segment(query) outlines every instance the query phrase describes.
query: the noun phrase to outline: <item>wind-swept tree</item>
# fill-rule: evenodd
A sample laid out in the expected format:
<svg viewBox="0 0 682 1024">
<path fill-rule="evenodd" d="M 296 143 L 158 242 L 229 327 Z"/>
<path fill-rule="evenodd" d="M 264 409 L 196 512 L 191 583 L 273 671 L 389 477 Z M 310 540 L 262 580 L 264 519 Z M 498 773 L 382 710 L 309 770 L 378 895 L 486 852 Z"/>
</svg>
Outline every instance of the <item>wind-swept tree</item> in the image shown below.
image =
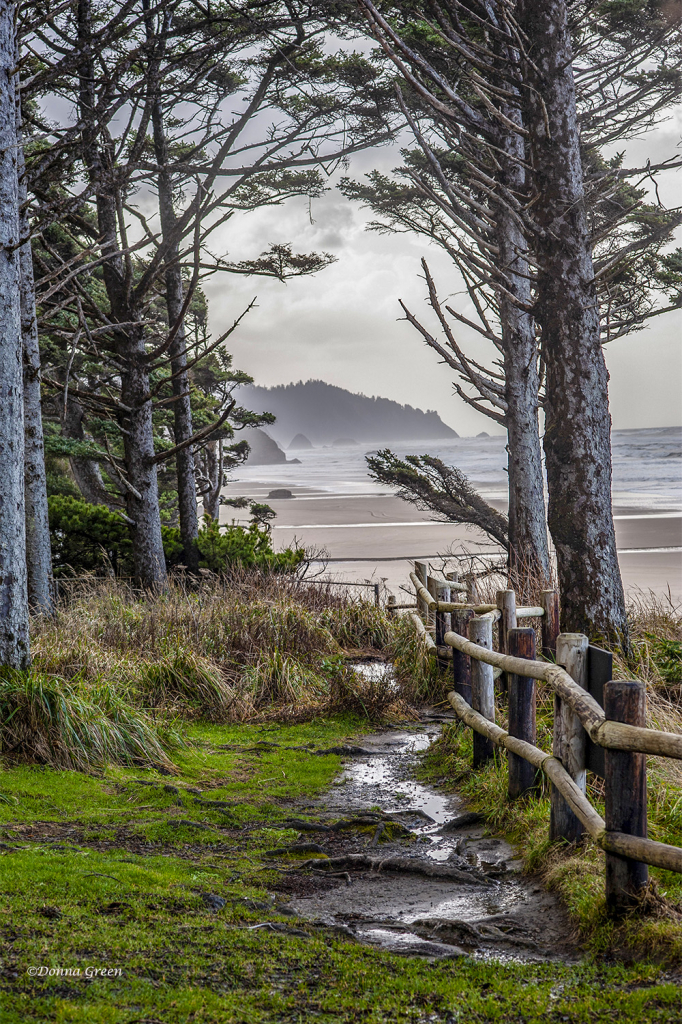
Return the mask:
<svg viewBox="0 0 682 1024">
<path fill-rule="evenodd" d="M 504 355 L 495 369 L 482 367 L 464 353 L 445 316 L 426 266 L 430 300 L 446 340 L 441 343 L 406 309 L 407 318 L 473 390 L 473 396 L 458 386 L 463 398 L 497 420 L 510 423 L 510 350 L 531 352 L 535 393 L 517 394 L 537 432 L 538 384 L 537 359 L 547 374 L 547 410 L 551 410 L 558 379 L 548 373 L 555 356 L 544 350 L 575 314 L 577 295 L 563 288 L 560 254 L 573 230 L 573 246 L 599 255 L 589 308 L 597 326 L 597 348 L 580 352 L 565 334 L 563 392 L 574 383 L 573 422 L 579 415 L 581 379 L 604 366 L 599 342 L 628 333 L 657 311 L 650 297 L 651 287 L 659 288 L 675 269 L 661 251 L 680 215 L 646 205 L 643 191 L 625 184 L 639 169 L 624 169 L 619 160 L 602 161 L 597 150 L 604 139 L 623 138 L 675 97 L 676 77 L 665 51 L 673 32 L 648 4 L 645 16 L 611 4 L 607 13 L 579 4 L 571 5 L 573 35 L 579 35 L 581 139 L 576 101 L 562 113 L 575 145 L 573 171 L 580 173 L 580 202 L 585 231 L 581 238 L 576 219 L 563 218 L 564 240 L 535 214 L 540 192 L 545 211 L 560 209 L 560 194 L 547 179 L 538 179 L 533 137 L 548 109 L 543 92 L 552 76 L 529 76 L 530 49 L 548 45 L 544 36 L 538 43 L 535 13 L 530 13 L 521 31 L 509 4 L 380 3 L 360 0 L 372 30 L 407 86 L 405 115 L 421 148 L 407 155 L 402 184 L 375 175 L 369 187 L 353 189 L 383 215 L 383 223 L 419 230 L 445 247 L 457 265 L 478 318 L 474 324 L 450 305 L 447 313 L 491 340 Z M 601 426 L 587 413 L 576 429 L 590 434 L 583 447 L 565 444 L 557 458 L 551 431 L 544 439 L 550 475 L 550 524 L 557 549 L 566 628 L 622 635 L 625 619 L 610 503 L 610 451 L 605 453 L 603 417 L 608 408 L 604 378 L 602 391 L 590 390 Z M 540 315 L 548 285 L 541 268 L 550 251 L 557 262 L 550 274 L 556 302 L 564 302 L 564 320 Z M 506 322 L 511 303 L 532 328 L 533 342 L 523 351 Z M 635 47 L 628 52 L 622 18 L 638 21 Z M 664 55 L 659 73 L 641 70 L 655 52 Z M 603 80 L 594 71 L 606 53 L 610 76 Z M 513 507 L 512 469 L 514 446 L 510 433 L 510 513 Z M 525 285 L 524 298 L 511 286 L 518 275 Z M 648 265 L 642 274 L 634 262 L 644 254 Z M 573 76 L 572 59 L 562 65 L 564 76 Z M 574 465 L 563 474 L 557 468 L 567 459 Z M 551 514 L 567 498 L 564 516 Z M 537 107 L 534 117 L 529 114 L 530 96 Z M 576 481 L 584 476 L 581 501 Z M 515 236 L 499 228 L 510 222 Z M 561 163 L 553 152 L 557 175 Z M 539 443 L 534 451 L 539 470 Z"/>
<path fill-rule="evenodd" d="M 381 8 L 363 1 L 370 27 L 402 78 L 401 105 L 419 148 L 405 154 L 404 183 L 395 183 L 375 173 L 364 187 L 345 184 L 346 193 L 370 203 L 394 227 L 422 230 L 446 249 L 462 277 L 479 323 L 452 312 L 494 344 L 499 365 L 487 368 L 466 357 L 456 339 L 428 268 L 423 261 L 431 304 L 446 338 L 443 344 L 403 305 L 406 318 L 473 391 L 456 383 L 456 388 L 465 401 L 506 428 L 508 440 L 510 572 L 523 589 L 521 576 L 550 577 L 538 416 L 539 363 L 532 307 L 529 247 L 521 215 L 526 173 L 517 84 L 508 81 L 500 94 L 503 79 L 499 70 L 515 58 L 511 40 L 495 35 L 485 48 L 471 39 L 457 47 L 443 29 L 444 14 L 437 5 L 385 4 Z M 477 93 L 477 78 L 498 91 L 497 104 L 484 104 Z M 420 16 L 422 7 L 435 15 L 433 25 Z M 449 83 L 469 80 L 458 94 Z"/>
</svg>

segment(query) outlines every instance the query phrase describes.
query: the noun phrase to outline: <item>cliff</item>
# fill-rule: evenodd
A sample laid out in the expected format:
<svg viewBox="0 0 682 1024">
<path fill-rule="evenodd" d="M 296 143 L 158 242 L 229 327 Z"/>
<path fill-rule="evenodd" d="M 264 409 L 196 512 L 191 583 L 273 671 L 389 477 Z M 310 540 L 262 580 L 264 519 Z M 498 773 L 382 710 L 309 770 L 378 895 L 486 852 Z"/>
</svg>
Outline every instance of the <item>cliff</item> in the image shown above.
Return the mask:
<svg viewBox="0 0 682 1024">
<path fill-rule="evenodd" d="M 276 423 L 268 426 L 268 432 L 283 447 L 293 447 L 292 440 L 302 433 L 314 446 L 331 445 L 340 438 L 351 438 L 360 444 L 393 443 L 400 441 L 414 441 L 453 438 L 459 435 L 445 424 L 435 411 L 424 411 L 388 399 L 357 394 L 318 380 L 312 380 L 267 388 L 250 385 L 240 389 L 239 402 L 255 412 L 272 412 L 277 418 Z"/>
</svg>

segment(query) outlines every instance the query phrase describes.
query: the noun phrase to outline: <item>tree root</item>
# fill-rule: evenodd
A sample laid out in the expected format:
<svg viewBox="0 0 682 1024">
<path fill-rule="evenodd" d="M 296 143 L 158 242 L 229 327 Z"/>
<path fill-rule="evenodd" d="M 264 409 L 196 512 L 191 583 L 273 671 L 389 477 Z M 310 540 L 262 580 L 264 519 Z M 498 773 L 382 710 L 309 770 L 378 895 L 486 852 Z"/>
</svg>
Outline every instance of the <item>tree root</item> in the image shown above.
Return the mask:
<svg viewBox="0 0 682 1024">
<path fill-rule="evenodd" d="M 397 856 L 381 858 L 363 854 L 349 854 L 331 858 L 325 861 L 316 858 L 302 862 L 298 869 L 315 868 L 319 870 L 332 871 L 336 869 L 369 869 L 371 873 L 390 871 L 409 873 L 435 878 L 445 879 L 465 884 L 492 884 L 488 878 L 475 870 L 467 871 L 442 863 Z"/>
</svg>

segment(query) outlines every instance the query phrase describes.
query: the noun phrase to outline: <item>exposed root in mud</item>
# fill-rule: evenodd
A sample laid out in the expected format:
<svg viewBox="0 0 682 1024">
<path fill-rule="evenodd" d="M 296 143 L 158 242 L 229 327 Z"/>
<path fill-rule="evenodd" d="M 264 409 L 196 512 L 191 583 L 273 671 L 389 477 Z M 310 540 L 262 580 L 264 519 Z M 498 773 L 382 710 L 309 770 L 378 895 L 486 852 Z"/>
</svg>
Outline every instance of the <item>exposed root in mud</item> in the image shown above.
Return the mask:
<svg viewBox="0 0 682 1024">
<path fill-rule="evenodd" d="M 416 874 L 432 878 L 446 879 L 470 885 L 473 881 L 486 885 L 492 884 L 484 875 L 468 866 L 463 870 L 459 868 L 423 860 L 418 860 L 400 856 L 374 857 L 363 854 L 349 854 L 324 861 L 317 860 L 305 861 L 299 868 L 314 867 L 318 870 L 324 870 L 326 865 L 332 870 L 344 868 L 359 869 L 368 869 L 373 873 L 388 871 Z"/>
<path fill-rule="evenodd" d="M 438 734 L 440 723 L 436 716 L 425 716 L 423 722 L 364 738 L 362 748 L 353 747 L 344 774 L 324 799 L 305 809 L 306 816 L 288 818 L 283 824 L 299 832 L 296 843 L 264 852 L 266 866 L 277 870 L 281 879 L 273 888 L 292 897 L 286 908 L 310 926 L 337 929 L 339 934 L 398 953 L 439 959 L 462 955 L 509 960 L 571 960 L 579 956 L 565 910 L 558 899 L 534 879 L 523 877 L 514 852 L 503 839 L 488 835 L 483 817 L 462 807 L 457 797 L 446 797 L 414 779 L 419 755 Z"/>
</svg>

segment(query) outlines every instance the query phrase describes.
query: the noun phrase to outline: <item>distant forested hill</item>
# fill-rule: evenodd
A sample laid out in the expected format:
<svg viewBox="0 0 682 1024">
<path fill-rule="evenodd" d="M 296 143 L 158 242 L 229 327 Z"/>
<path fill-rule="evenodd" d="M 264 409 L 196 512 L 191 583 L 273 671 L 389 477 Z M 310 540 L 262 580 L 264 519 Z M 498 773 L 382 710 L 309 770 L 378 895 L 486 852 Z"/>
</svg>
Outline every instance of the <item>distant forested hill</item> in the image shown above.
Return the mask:
<svg viewBox="0 0 682 1024">
<path fill-rule="evenodd" d="M 458 436 L 456 432 L 445 425 L 435 411 L 424 411 L 387 399 L 355 394 L 319 380 L 311 380 L 269 388 L 248 386 L 240 389 L 238 401 L 255 412 L 271 411 L 277 418 L 276 423 L 267 427 L 267 431 L 282 447 L 287 448 L 296 435 L 301 434 L 316 446 L 330 445 L 339 440 L 354 440 L 360 444 L 373 443 L 392 443 L 398 441 L 453 438 Z"/>
</svg>

